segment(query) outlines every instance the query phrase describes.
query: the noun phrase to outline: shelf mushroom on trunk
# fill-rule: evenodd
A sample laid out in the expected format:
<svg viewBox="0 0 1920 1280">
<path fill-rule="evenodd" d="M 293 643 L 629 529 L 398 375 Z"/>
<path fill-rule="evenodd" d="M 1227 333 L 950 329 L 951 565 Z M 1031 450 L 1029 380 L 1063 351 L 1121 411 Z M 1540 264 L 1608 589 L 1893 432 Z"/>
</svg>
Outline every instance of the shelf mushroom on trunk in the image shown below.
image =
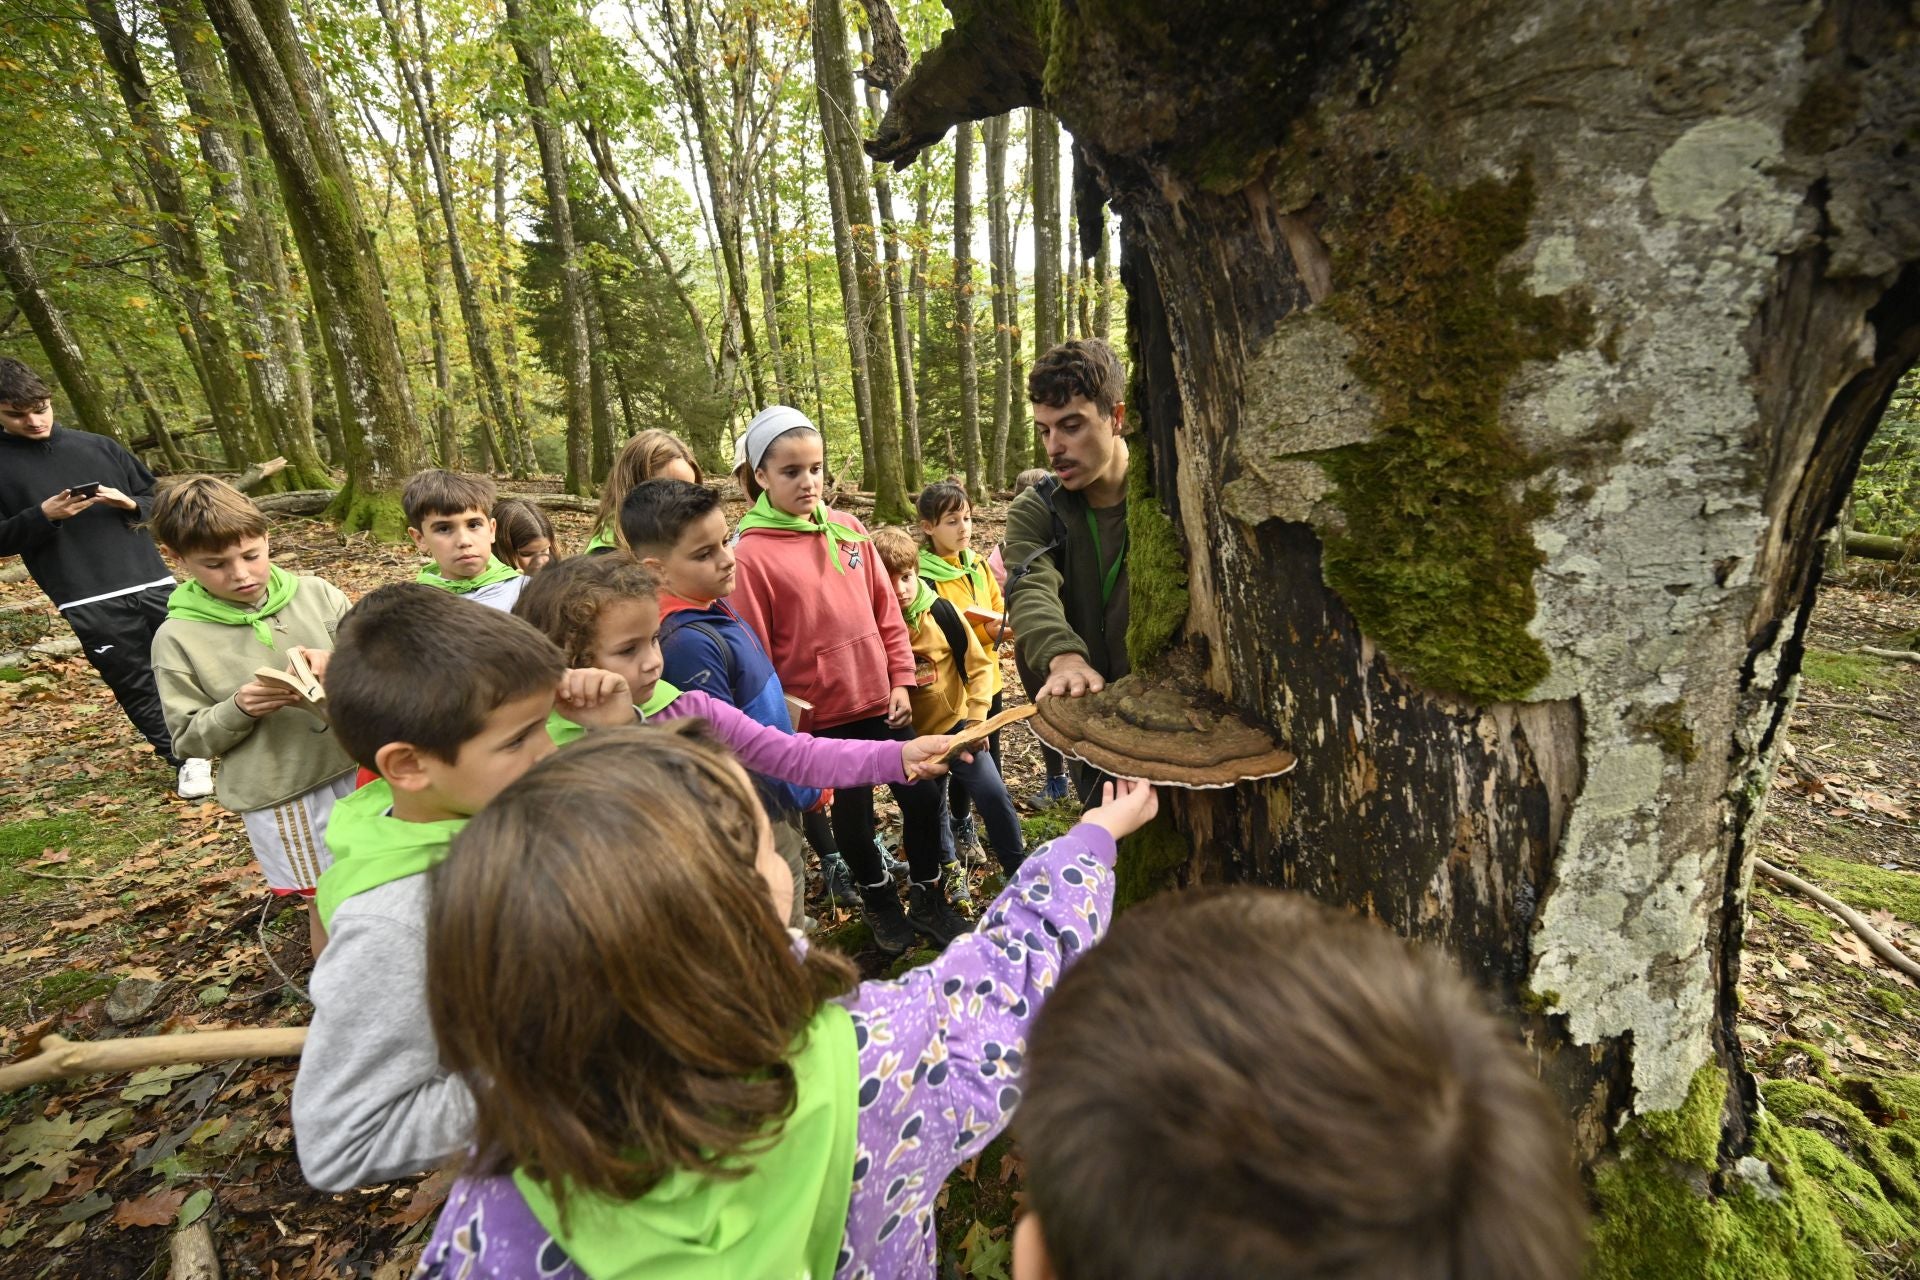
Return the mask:
<svg viewBox="0 0 1920 1280">
<path fill-rule="evenodd" d="M 1244 782 L 1284 775 L 1293 769 L 1297 758 L 1262 730 L 1247 722 L 1218 696 L 1195 681 L 1183 680 L 1175 667 L 1147 673 L 1134 672 L 1091 696 L 1043 698 L 1030 724 L 1047 744 L 1110 775 L 1143 779 L 1154 784 L 1200 790 L 1225 789 Z"/>
</svg>

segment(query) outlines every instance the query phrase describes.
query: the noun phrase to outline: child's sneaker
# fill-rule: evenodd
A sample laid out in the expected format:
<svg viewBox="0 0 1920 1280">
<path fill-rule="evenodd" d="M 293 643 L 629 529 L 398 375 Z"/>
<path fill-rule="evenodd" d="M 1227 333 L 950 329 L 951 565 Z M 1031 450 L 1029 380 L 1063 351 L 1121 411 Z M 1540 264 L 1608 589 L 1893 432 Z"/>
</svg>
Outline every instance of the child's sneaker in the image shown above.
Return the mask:
<svg viewBox="0 0 1920 1280">
<path fill-rule="evenodd" d="M 180 798 L 189 800 L 203 798 L 212 794 L 214 790 L 211 761 L 203 758 L 189 758 L 182 763 L 177 775 L 175 792 Z"/>
<path fill-rule="evenodd" d="M 929 939 L 936 947 L 945 948 L 954 938 L 971 930 L 972 923 L 956 911 L 940 878 L 926 883 L 914 882 L 910 884 L 909 907 L 905 917 L 912 929 Z"/>
<path fill-rule="evenodd" d="M 1065 774 L 1049 776 L 1042 790 L 1029 797 L 1027 802 L 1033 809 L 1045 809 L 1067 798 L 1070 792 L 1070 783 Z"/>
<path fill-rule="evenodd" d="M 860 906 L 861 900 L 856 890 L 851 869 L 842 857 L 835 856 L 822 859 L 825 894 L 828 905 L 837 909 L 853 910 Z"/>
<path fill-rule="evenodd" d="M 969 917 L 975 912 L 975 904 L 966 875 L 963 871 L 956 869 L 947 874 L 947 888 L 949 900 L 960 913 Z"/>
<path fill-rule="evenodd" d="M 973 818 L 970 814 L 963 822 L 952 827 L 950 831 L 953 857 L 943 857 L 943 861 L 969 868 L 984 861 L 984 854 Z"/>
</svg>

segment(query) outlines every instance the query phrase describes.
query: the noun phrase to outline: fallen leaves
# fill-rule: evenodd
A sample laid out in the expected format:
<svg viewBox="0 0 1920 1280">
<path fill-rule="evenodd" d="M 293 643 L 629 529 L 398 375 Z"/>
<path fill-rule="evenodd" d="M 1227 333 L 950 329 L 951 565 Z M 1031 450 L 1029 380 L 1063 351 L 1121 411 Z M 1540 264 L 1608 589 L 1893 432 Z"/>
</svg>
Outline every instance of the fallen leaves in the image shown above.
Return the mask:
<svg viewBox="0 0 1920 1280">
<path fill-rule="evenodd" d="M 185 1187 L 161 1188 L 140 1198 L 120 1202 L 115 1208 L 113 1225 L 119 1228 L 164 1226 L 173 1221 L 188 1193 Z"/>
</svg>

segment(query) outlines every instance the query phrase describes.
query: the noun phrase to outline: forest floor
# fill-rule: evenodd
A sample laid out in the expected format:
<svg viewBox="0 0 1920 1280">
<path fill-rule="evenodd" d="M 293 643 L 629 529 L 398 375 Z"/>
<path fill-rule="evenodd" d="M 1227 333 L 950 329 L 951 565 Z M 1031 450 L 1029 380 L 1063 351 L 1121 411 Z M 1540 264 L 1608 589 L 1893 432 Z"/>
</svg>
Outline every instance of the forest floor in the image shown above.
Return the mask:
<svg viewBox="0 0 1920 1280">
<path fill-rule="evenodd" d="M 82 657 L 33 655 L 0 665 L 0 1061 L 21 1055 L 48 1032 L 83 1040 L 201 1028 L 305 1023 L 306 931 L 299 910 L 273 901 L 251 862 L 240 821 L 209 802 L 184 802 Z M 288 1103 L 295 1063 L 272 1059 L 87 1078 L 0 1096 L 0 1277 L 82 1276 L 102 1280 L 164 1275 L 170 1229 L 204 1217 L 228 1277 L 405 1277 L 431 1225 L 449 1176 L 434 1174 L 334 1197 L 307 1188 L 294 1157 Z M 1910 648 L 1920 623 L 1920 581 L 1885 581 L 1865 567 L 1821 598 L 1802 702 L 1773 792 L 1761 853 L 1869 914 L 1889 937 L 1920 953 L 1920 668 L 1859 656 L 1858 645 Z M 1920 994 L 1818 909 L 1755 878 L 1739 1031 L 1762 1074 L 1805 1074 L 1813 1048 L 1840 1070 L 1868 1075 L 1907 1068 L 1920 1056 Z M 1019 1194 L 1021 1159 L 1004 1140 L 949 1180 L 941 1229 L 959 1276 L 1005 1280 L 1009 1222 Z M 378 584 L 410 579 L 418 562 L 410 551 L 342 536 L 318 520 L 285 519 L 273 525 L 274 558 L 287 569 L 323 575 L 356 598 Z M 0 656 L 69 634 L 33 584 L 0 584 Z M 1042 773 L 1031 733 L 1008 733 L 1005 769 L 1015 798 L 1037 791 Z M 878 972 L 860 925 L 814 899 L 825 937 Z M 996 506 L 978 521 L 975 545 L 988 549 L 1000 538 L 1004 509 Z M 555 515 L 566 548 L 585 545 L 587 516 Z M 1034 840 L 1064 825 L 1062 813 L 1029 816 Z M 990 878 L 975 887 L 981 903 L 996 885 Z"/>
</svg>

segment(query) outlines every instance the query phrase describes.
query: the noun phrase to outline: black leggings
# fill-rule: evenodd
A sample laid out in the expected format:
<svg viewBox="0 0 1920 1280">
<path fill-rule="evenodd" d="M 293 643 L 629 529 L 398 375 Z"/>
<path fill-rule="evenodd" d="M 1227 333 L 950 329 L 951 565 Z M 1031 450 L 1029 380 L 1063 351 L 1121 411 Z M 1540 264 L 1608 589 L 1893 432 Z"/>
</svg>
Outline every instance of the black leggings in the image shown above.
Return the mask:
<svg viewBox="0 0 1920 1280">
<path fill-rule="evenodd" d="M 176 769 L 182 761 L 174 753 L 149 660 L 152 635 L 168 617 L 167 606 L 172 587 L 166 584 L 92 603 L 68 607 L 62 615 L 81 643 L 86 657 L 103 678 L 130 721 L 160 756 Z"/>
<path fill-rule="evenodd" d="M 957 771 L 950 771 L 948 777 L 948 796 L 950 824 L 957 832 L 969 819 L 972 808 L 971 798 L 962 783 Z M 1001 750 L 1001 731 L 997 730 L 988 738 L 988 747 L 997 767 L 1004 759 Z M 993 695 L 988 712 L 989 718 L 1000 714 L 1003 709 L 1004 692 Z"/>
<path fill-rule="evenodd" d="M 903 818 L 903 854 L 914 880 L 927 883 L 938 877 L 945 808 L 942 803 L 944 780 L 936 779 L 907 784 L 890 784 Z M 885 875 L 874 841 L 876 829 L 872 787 L 836 788 L 831 808 L 832 829 L 842 856 L 862 886 L 878 885 Z M 910 727 L 892 729 L 881 716 L 810 731 L 814 736 L 845 739 L 906 741 L 914 736 Z"/>
</svg>

